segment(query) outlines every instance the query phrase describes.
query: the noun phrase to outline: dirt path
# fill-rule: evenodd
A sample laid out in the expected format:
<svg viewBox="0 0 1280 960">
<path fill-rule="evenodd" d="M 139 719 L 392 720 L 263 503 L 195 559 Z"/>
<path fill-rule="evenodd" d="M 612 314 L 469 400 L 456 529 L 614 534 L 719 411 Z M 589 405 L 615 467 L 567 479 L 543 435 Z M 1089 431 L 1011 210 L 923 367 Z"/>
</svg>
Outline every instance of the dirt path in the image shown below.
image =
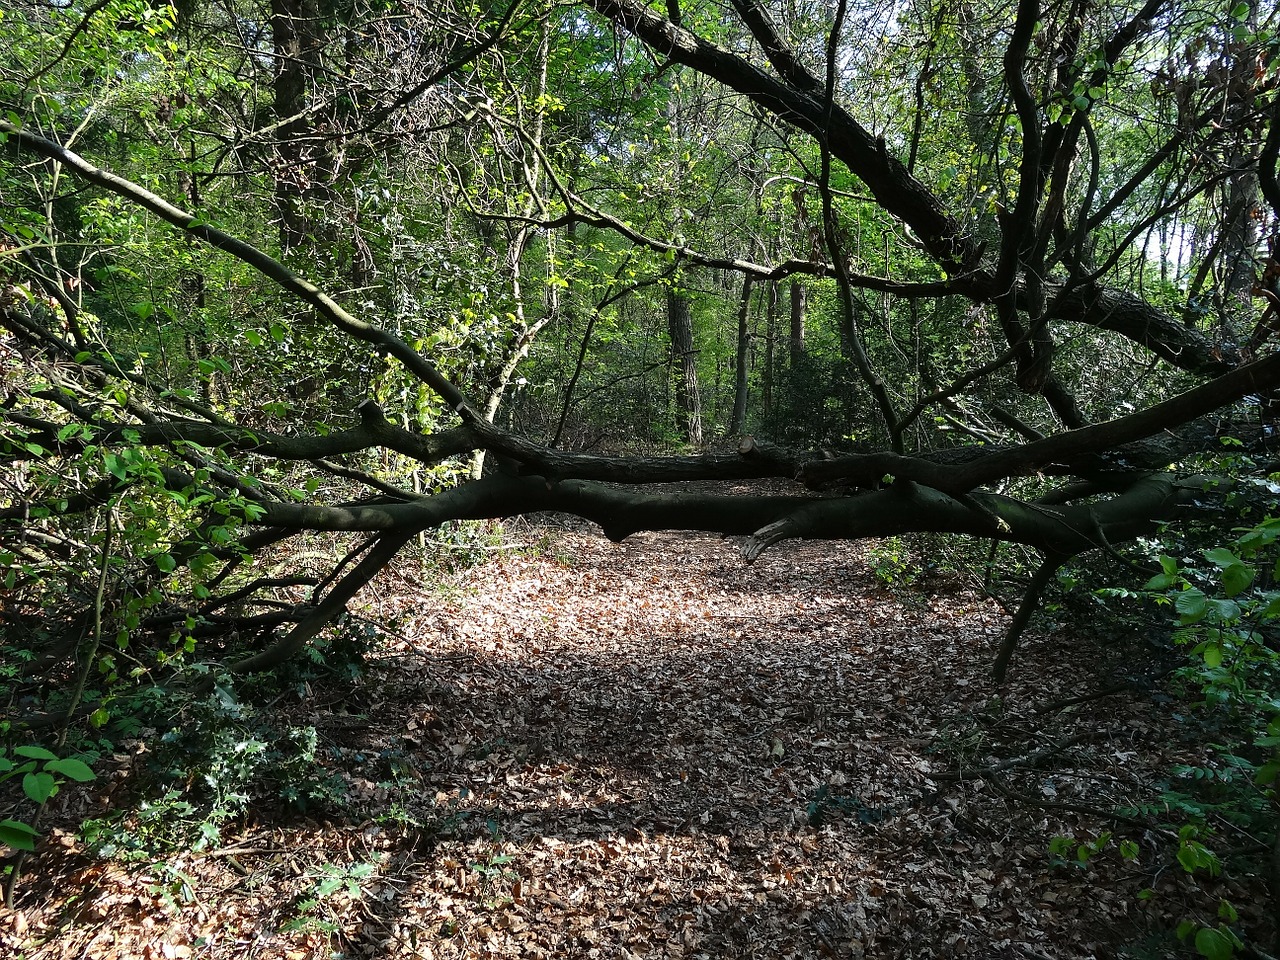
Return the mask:
<svg viewBox="0 0 1280 960">
<path fill-rule="evenodd" d="M 0 921 L 0 956 L 49 957 L 600 957 L 1114 957 L 1113 943 L 1136 942 L 1177 922 L 1174 899 L 1138 900 L 1155 847 L 1138 831 L 1138 863 L 1125 863 L 1111 844 L 1086 870 L 1051 865 L 1047 844 L 1060 833 L 1088 841 L 1113 825 L 1072 807 L 1107 806 L 1150 795 L 1144 761 L 1165 738 L 1147 702 L 1113 697 L 1078 710 L 1036 710 L 1115 680 L 1124 665 L 1079 631 L 1029 639 L 1007 690 L 996 691 L 987 675 L 1006 617 L 989 602 L 957 592 L 904 604 L 874 580 L 861 545 L 783 545 L 746 568 L 732 543 L 703 535 L 645 534 L 615 546 L 588 532 L 532 533 L 542 551 L 508 554 L 426 591 L 405 567 L 364 598 L 370 617 L 394 631 L 365 682 L 347 702 L 299 707 L 298 722 L 315 726 L 349 801 L 344 816 L 282 825 L 267 810 L 206 855 L 176 854 L 139 870 L 88 858 L 63 834 L 32 864 L 20 911 Z M 1009 792 L 1032 795 L 1042 806 L 1012 801 Z M 1018 758 L 995 773 L 972 772 Z"/>
</svg>

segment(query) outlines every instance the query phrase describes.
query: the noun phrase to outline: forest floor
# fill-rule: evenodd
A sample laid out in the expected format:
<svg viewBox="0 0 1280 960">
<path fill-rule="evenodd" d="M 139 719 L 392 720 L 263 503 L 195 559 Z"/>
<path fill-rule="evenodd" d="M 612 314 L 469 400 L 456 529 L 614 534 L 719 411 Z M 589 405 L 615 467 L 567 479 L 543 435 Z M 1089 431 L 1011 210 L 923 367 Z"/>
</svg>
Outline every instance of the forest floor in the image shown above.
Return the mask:
<svg viewBox="0 0 1280 960">
<path fill-rule="evenodd" d="M 1178 946 L 1169 932 L 1188 915 L 1212 922 L 1220 897 L 1236 904 L 1244 927 L 1269 937 L 1260 878 L 1192 882 L 1172 861 L 1168 839 L 1103 813 L 1156 798 L 1174 763 L 1196 761 L 1199 740 L 1142 679 L 1159 671 L 1144 641 L 1097 637 L 1085 622 L 1047 624 L 1027 638 L 1002 689 L 989 676 L 1007 614 L 954 582 L 891 591 L 875 577 L 866 544 L 782 544 L 748 567 L 732 541 L 692 534 L 641 534 L 615 546 L 592 530 L 530 525 L 514 531 L 526 544 L 445 578 L 423 583 L 413 563 L 385 575 L 352 606 L 384 629 L 362 679 L 333 693 L 323 685 L 273 704 L 275 716 L 315 730 L 334 801 L 324 812 L 290 816 L 263 801 L 199 853 L 179 847 L 133 861 L 92 856 L 82 839 L 56 825 L 24 869 L 15 912 L 0 911 L 0 956 L 29 958 L 563 957 L 567 958 L 1162 957 Z M 88 791 L 62 805 L 68 819 L 113 806 L 150 749 L 144 738 Z M 1072 702 L 1134 679 L 1140 690 Z M 1113 832 L 1084 866 L 1075 850 Z M 1049 853 L 1055 837 L 1073 838 L 1059 859 Z M 1136 843 L 1136 859 L 1120 856 L 1120 839 Z M 152 817 L 178 816 L 154 801 Z"/>
</svg>

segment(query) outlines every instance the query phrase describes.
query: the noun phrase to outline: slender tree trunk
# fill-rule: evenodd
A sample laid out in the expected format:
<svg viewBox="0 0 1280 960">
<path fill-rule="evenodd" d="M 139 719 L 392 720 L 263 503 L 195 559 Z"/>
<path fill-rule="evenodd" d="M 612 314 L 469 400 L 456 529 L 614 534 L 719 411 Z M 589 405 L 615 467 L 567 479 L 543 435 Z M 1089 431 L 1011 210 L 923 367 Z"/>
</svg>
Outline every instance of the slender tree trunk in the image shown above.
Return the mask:
<svg viewBox="0 0 1280 960">
<path fill-rule="evenodd" d="M 504 265 L 509 277 L 516 331 L 509 351 L 500 368 L 490 377 L 483 412 L 486 421 L 494 421 L 511 380 L 539 333 L 558 314 L 559 302 L 554 286 L 542 317 L 531 322 L 526 314 L 522 273 L 522 263 L 530 241 L 537 232 L 537 227 L 522 224 L 513 228 L 509 236 Z M 545 126 L 545 112 L 544 99 L 547 91 L 551 17 L 548 9 L 543 17 L 536 57 L 536 79 L 533 93 L 534 117 L 529 136 L 535 151 L 541 151 Z M 537 197 L 540 191 L 542 166 L 535 155 L 526 166 L 528 173 L 528 195 L 519 214 L 527 221 L 533 220 L 537 209 Z M 485 451 L 479 449 L 473 458 L 469 474 L 476 479 L 482 477 Z M 549 239 L 549 260 L 553 248 Z"/>
<path fill-rule="evenodd" d="M 692 318 L 689 302 L 684 294 L 673 288 L 667 292 L 668 319 L 676 387 L 676 407 L 682 435 L 688 444 L 701 445 L 703 441 L 701 409 L 697 370 L 697 354 L 694 347 Z"/>
<path fill-rule="evenodd" d="M 793 371 L 797 368 L 805 350 L 805 331 L 806 289 L 801 281 L 793 279 L 790 288 L 790 365 Z"/>
<path fill-rule="evenodd" d="M 271 21 L 275 67 L 273 86 L 275 119 L 278 125 L 274 133 L 275 150 L 272 159 L 272 172 L 274 179 L 274 199 L 279 225 L 281 248 L 287 252 L 305 243 L 310 233 L 303 206 L 303 196 L 310 183 L 306 148 L 304 138 L 311 128 L 308 105 L 307 87 L 318 61 L 318 45 L 315 34 L 318 24 L 318 14 L 313 0 L 271 0 Z"/>
<path fill-rule="evenodd" d="M 179 285 L 191 308 L 191 323 L 186 336 L 188 355 L 194 366 L 212 356 L 205 314 L 206 298 L 206 278 L 203 270 L 197 266 L 179 277 Z M 179 183 L 190 210 L 198 213 L 201 204 L 198 180 L 192 173 L 185 171 L 179 175 Z M 208 408 L 213 406 L 219 394 L 216 369 L 199 375 L 201 400 Z M 196 147 L 194 141 L 190 145 L 192 169 L 196 169 L 195 162 Z M 187 248 L 191 249 L 195 239 L 188 234 L 184 238 Z M 192 256 L 191 262 L 198 265 L 204 262 L 200 256 Z"/>
<path fill-rule="evenodd" d="M 1251 317 L 1257 251 L 1261 193 L 1256 165 L 1253 161 L 1254 143 L 1246 142 L 1235 146 L 1226 154 L 1226 167 L 1231 172 L 1224 186 L 1224 202 L 1229 218 L 1224 225 L 1224 256 L 1221 281 L 1227 336 L 1233 339 L 1241 332 L 1241 323 Z M 1249 89 L 1256 65 L 1252 57 L 1232 52 L 1224 54 L 1230 77 L 1224 95 L 1228 116 L 1244 130 L 1247 126 L 1246 116 L 1252 108 L 1251 104 L 1236 94 L 1236 89 Z M 1250 29 L 1258 29 L 1258 0 L 1247 0 L 1248 12 L 1244 22 Z"/>
<path fill-rule="evenodd" d="M 734 400 L 732 413 L 726 433 L 726 437 L 736 437 L 744 431 L 748 393 L 748 371 L 750 336 L 749 329 L 750 302 L 753 282 L 751 275 L 745 275 L 743 281 L 738 316 L 737 342 L 735 360 Z"/>
<path fill-rule="evenodd" d="M 762 381 L 762 403 L 763 413 L 766 418 L 770 416 L 773 410 L 774 396 L 774 363 L 775 329 L 778 300 L 777 282 L 770 281 L 766 287 L 765 345 L 764 366 Z"/>
</svg>

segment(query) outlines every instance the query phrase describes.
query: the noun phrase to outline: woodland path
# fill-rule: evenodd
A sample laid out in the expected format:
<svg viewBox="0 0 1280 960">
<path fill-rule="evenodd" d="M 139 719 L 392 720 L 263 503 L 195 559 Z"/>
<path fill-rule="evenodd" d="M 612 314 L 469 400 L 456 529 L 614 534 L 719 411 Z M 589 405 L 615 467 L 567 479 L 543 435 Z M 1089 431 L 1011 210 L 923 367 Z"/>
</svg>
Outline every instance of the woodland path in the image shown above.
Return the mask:
<svg viewBox="0 0 1280 960">
<path fill-rule="evenodd" d="M 1155 846 L 1133 829 L 1142 851 L 1136 864 L 1123 862 L 1113 844 L 1086 869 L 1051 864 L 1047 844 L 1059 833 L 1087 840 L 1116 825 L 1077 809 L 1151 798 L 1152 783 L 1178 755 L 1147 696 L 1112 696 L 1073 708 L 1052 706 L 1141 672 L 1141 644 L 1124 650 L 1066 628 L 1028 636 L 1007 688 L 997 692 L 988 673 L 1007 616 L 995 605 L 966 592 L 894 593 L 875 580 L 862 544 L 783 544 L 748 568 L 732 542 L 697 534 L 643 534 L 614 546 L 592 532 L 530 525 L 515 532 L 534 549 L 504 552 L 427 589 L 407 563 L 359 598 L 367 618 L 389 630 L 364 680 L 343 695 L 278 705 L 318 730 L 328 764 L 349 797 L 346 809 L 310 819 L 284 819 L 266 807 L 207 854 L 176 853 L 141 868 L 95 861 L 62 832 L 28 868 L 18 912 L 0 919 L 0 956 L 279 958 L 324 957 L 842 957 L 1105 958 L 1177 923 L 1179 879 L 1152 880 Z M 1136 891 L 1155 884 L 1159 896 L 1139 902 Z M 1040 805 L 1014 801 L 1009 791 L 1035 797 Z"/>
</svg>

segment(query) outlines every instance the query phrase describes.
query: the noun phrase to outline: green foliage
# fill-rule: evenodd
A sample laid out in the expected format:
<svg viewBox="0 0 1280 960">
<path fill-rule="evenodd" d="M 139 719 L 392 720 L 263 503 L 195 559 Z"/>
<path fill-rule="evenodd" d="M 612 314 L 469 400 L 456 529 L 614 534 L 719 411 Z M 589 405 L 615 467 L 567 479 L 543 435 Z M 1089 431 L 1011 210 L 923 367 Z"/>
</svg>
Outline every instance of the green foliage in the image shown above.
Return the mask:
<svg viewBox="0 0 1280 960">
<path fill-rule="evenodd" d="M 223 827 L 243 815 L 252 805 L 274 801 L 280 808 L 298 811 L 340 811 L 348 801 L 345 782 L 323 768 L 318 735 L 314 727 L 289 727 L 280 729 L 237 700 L 222 688 L 200 708 L 189 707 L 182 727 L 171 729 L 160 738 L 136 788 L 146 792 L 152 784 L 183 784 L 164 787 L 150 799 L 139 799 L 132 811 L 120 811 L 109 817 L 86 822 L 80 830 L 86 842 L 100 855 L 145 860 L 171 849 L 207 850 L 218 845 Z"/>
<path fill-rule="evenodd" d="M 1175 614 L 1178 625 L 1172 637 L 1187 659 L 1174 673 L 1174 687 L 1197 709 L 1204 763 L 1178 765 L 1171 771 L 1172 781 L 1158 802 L 1143 809 L 1177 826 L 1176 862 L 1186 874 L 1216 877 L 1227 868 L 1213 846 L 1223 824 L 1254 837 L 1272 838 L 1280 806 L 1280 619 L 1280 543 L 1280 519 L 1269 517 L 1241 531 L 1229 547 L 1206 548 L 1180 559 L 1164 552 L 1157 556 L 1161 571 L 1148 580 L 1141 594 Z M 1206 958 L 1230 958 L 1244 947 L 1236 928 L 1237 912 L 1228 901 L 1219 903 L 1216 923 L 1195 916 L 1182 922 L 1177 934 Z"/>
<path fill-rule="evenodd" d="M 332 908 L 334 899 L 340 897 L 353 901 L 361 899 L 364 895 L 363 882 L 374 876 L 378 866 L 376 862 L 362 861 L 343 865 L 325 864 L 310 872 L 311 883 L 309 891 L 294 906 L 294 915 L 280 927 L 281 932 L 316 931 L 331 935 L 337 931 L 336 913 Z"/>
<path fill-rule="evenodd" d="M 1113 837 L 1111 831 L 1105 831 L 1091 839 L 1078 839 L 1073 836 L 1060 835 L 1051 838 L 1048 848 L 1051 867 L 1085 869 L 1110 847 Z M 1120 840 L 1115 847 L 1123 862 L 1133 862 L 1138 858 L 1139 850 L 1138 844 L 1131 840 Z"/>
<path fill-rule="evenodd" d="M 921 575 L 922 563 L 906 537 L 888 537 L 877 541 L 868 552 L 868 558 L 875 576 L 887 586 L 910 586 Z"/>
<path fill-rule="evenodd" d="M 42 747 L 31 745 L 18 745 L 9 747 L 0 743 L 0 783 L 20 778 L 22 792 L 26 799 L 41 809 L 68 781 L 84 783 L 95 779 L 95 774 L 83 756 L 62 757 Z M 0 843 L 19 850 L 32 851 L 39 833 L 30 823 L 7 818 L 0 821 Z"/>
<path fill-rule="evenodd" d="M 468 864 L 469 872 L 477 879 L 483 907 L 490 910 L 496 909 L 512 902 L 511 887 L 520 880 L 520 874 L 512 865 L 516 858 L 511 854 L 502 852 L 501 834 L 498 823 L 489 819 L 485 824 L 490 837 L 478 853 Z"/>
</svg>

